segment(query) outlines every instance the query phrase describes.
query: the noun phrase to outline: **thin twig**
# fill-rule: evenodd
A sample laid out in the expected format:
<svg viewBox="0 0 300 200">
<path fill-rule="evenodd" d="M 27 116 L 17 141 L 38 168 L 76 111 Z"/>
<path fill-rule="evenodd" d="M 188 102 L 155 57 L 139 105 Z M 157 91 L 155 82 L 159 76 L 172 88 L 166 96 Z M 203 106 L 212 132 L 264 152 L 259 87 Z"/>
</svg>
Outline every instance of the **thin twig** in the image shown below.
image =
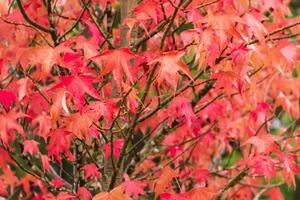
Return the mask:
<svg viewBox="0 0 300 200">
<path fill-rule="evenodd" d="M 166 30 L 165 30 L 161 40 L 160 47 L 160 49 L 162 49 L 164 44 L 165 38 L 166 40 L 167 35 L 169 32 L 171 28 L 176 17 L 180 7 L 182 5 L 183 1 L 184 0 L 180 0 L 180 1 L 177 7 L 175 7 L 173 14 L 167 27 Z"/>
<path fill-rule="evenodd" d="M 247 176 L 248 172 L 248 171 L 249 170 L 245 169 L 243 170 L 239 173 L 230 181 L 229 182 L 219 193 L 216 197 L 216 200 L 221 200 L 223 195 L 224 195 L 224 193 L 237 184 L 246 176 Z"/>
<path fill-rule="evenodd" d="M 82 18 L 87 8 L 87 7 L 85 4 L 84 7 L 79 16 L 73 25 L 64 33 L 58 38 L 58 42 L 60 42 L 62 38 L 63 38 L 67 35 L 72 32 L 72 31 L 78 24 Z M 89 2 L 88 3 L 89 5 Z"/>
</svg>

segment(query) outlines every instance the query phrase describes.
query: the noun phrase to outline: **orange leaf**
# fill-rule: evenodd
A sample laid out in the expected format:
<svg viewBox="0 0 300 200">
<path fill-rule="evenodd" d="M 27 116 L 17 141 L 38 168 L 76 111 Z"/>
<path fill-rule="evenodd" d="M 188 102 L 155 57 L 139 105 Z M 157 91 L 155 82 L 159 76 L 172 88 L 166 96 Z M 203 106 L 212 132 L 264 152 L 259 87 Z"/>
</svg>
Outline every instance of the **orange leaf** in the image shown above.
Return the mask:
<svg viewBox="0 0 300 200">
<path fill-rule="evenodd" d="M 155 198 L 157 198 L 161 193 L 165 192 L 165 190 L 171 186 L 171 182 L 174 177 L 176 177 L 176 173 L 173 169 L 168 166 L 163 169 L 160 177 L 154 182 L 154 186 Z"/>
<path fill-rule="evenodd" d="M 199 188 L 197 188 L 193 189 L 185 194 L 185 197 L 186 195 L 187 199 L 192 200 L 209 200 L 213 199 L 213 197 L 216 193 L 216 192 L 209 188 L 203 187 Z"/>
<path fill-rule="evenodd" d="M 119 186 L 115 188 L 109 192 L 101 192 L 95 195 L 92 199 L 93 200 L 130 200 L 130 199 L 127 195 L 126 196 L 124 192 L 125 190 L 123 186 Z"/>
</svg>

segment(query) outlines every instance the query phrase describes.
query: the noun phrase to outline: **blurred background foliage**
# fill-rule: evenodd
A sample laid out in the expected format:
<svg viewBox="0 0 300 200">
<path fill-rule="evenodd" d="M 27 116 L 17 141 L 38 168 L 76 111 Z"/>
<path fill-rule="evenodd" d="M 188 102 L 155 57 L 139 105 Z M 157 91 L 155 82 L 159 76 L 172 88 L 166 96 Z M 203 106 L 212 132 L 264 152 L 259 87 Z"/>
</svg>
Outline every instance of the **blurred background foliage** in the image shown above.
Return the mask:
<svg viewBox="0 0 300 200">
<path fill-rule="evenodd" d="M 285 200 L 300 200 L 300 178 L 299 176 L 296 178 L 297 188 L 289 187 L 285 184 L 281 186 L 280 187 L 280 188 Z M 274 120 L 272 133 L 275 134 L 276 134 L 277 130 L 276 129 L 278 125 L 280 126 L 289 127 L 289 126 L 292 122 L 292 120 L 286 115 L 284 115 Z M 295 17 L 300 15 L 300 0 L 291 0 L 289 7 L 294 18 Z M 270 181 L 274 183 L 279 183 L 277 182 L 281 180 L 274 180 L 274 179 Z M 265 200 L 269 199 L 263 196 L 259 199 L 261 200 Z"/>
<path fill-rule="evenodd" d="M 300 14 L 300 0 L 292 0 L 290 4 L 290 8 L 292 12 L 293 15 L 296 16 Z"/>
</svg>

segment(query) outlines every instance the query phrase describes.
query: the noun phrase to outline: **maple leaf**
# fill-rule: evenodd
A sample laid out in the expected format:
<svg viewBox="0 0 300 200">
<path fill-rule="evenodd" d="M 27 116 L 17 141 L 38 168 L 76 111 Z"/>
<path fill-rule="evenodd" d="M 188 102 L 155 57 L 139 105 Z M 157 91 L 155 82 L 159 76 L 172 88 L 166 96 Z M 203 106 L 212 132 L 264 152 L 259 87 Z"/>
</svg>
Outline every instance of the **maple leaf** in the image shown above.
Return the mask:
<svg viewBox="0 0 300 200">
<path fill-rule="evenodd" d="M 177 51 L 174 51 L 170 52 L 165 52 L 156 59 L 155 59 L 148 64 L 153 64 L 159 62 L 160 66 L 158 72 L 157 83 L 160 85 L 165 81 L 171 86 L 175 89 L 177 82 L 181 76 L 178 72 L 180 71 L 184 73 L 191 79 L 192 79 L 188 68 L 181 60 L 181 58 L 184 54 L 184 52 Z"/>
<path fill-rule="evenodd" d="M 183 147 L 181 146 L 177 147 L 179 146 L 171 146 L 169 149 L 170 156 L 173 158 L 177 155 L 179 155 L 177 154 L 183 151 Z"/>
<path fill-rule="evenodd" d="M 66 118 L 63 123 L 66 127 L 66 129 L 68 132 L 72 132 L 74 135 L 80 139 L 83 139 L 83 135 L 89 141 L 91 141 L 90 127 L 91 127 L 93 123 L 92 121 L 86 114 L 82 113 L 82 114 L 78 112 L 71 115 Z"/>
<path fill-rule="evenodd" d="M 270 111 L 270 106 L 269 104 L 265 102 L 260 102 L 262 103 L 258 103 L 256 109 L 254 111 L 250 112 L 250 121 L 254 121 L 253 122 L 261 124 L 261 123 L 265 121 L 265 120 L 268 115 L 269 109 Z"/>
<path fill-rule="evenodd" d="M 130 180 L 129 176 L 126 174 L 124 174 L 124 178 L 125 180 L 122 184 L 125 189 L 127 195 L 129 196 L 134 195 L 132 196 L 136 199 L 138 199 L 139 194 L 145 194 L 145 193 L 143 189 L 143 187 L 146 185 L 140 181 Z"/>
<path fill-rule="evenodd" d="M 283 174 L 286 174 L 285 178 L 287 179 L 287 184 L 291 184 L 295 187 L 296 187 L 295 174 L 300 174 L 300 165 L 295 162 L 295 160 L 296 156 L 292 154 L 288 153 L 284 153 L 280 151 L 276 151 L 277 153 L 277 154 L 281 160 L 282 164 L 283 164 L 285 173 Z"/>
<path fill-rule="evenodd" d="M 7 186 L 3 179 L 0 179 L 0 195 L 7 196 L 8 196 L 8 191 L 6 190 L 7 188 Z"/>
<path fill-rule="evenodd" d="M 87 93 L 95 98 L 100 98 L 100 97 L 97 91 L 92 85 L 96 80 L 97 79 L 91 76 L 81 75 L 77 75 L 75 76 L 61 76 L 60 78 L 61 82 L 57 84 L 48 90 L 49 91 L 55 90 L 59 88 L 65 88 L 65 89 L 74 99 L 75 105 L 80 111 L 83 107 L 85 101 L 84 97 L 84 93 Z"/>
<path fill-rule="evenodd" d="M 96 24 L 93 23 L 88 20 L 83 20 L 84 24 L 86 24 L 88 27 L 89 33 L 92 37 L 90 38 L 95 41 L 96 44 L 101 44 L 104 40 L 104 38 L 102 34 L 100 33 L 99 32 Z"/>
<path fill-rule="evenodd" d="M 209 188 L 204 187 L 200 187 L 198 188 L 192 189 L 192 190 L 184 194 L 189 200 L 209 200 L 213 199 L 214 195 L 215 195 L 218 193 L 213 190 Z"/>
<path fill-rule="evenodd" d="M 125 195 L 124 191 L 125 191 L 124 187 L 122 185 L 120 186 L 119 186 L 115 188 L 109 192 L 101 192 L 95 195 L 92 199 L 93 200 L 130 200 L 130 198 L 126 195 Z"/>
<path fill-rule="evenodd" d="M 62 153 L 66 153 L 70 160 L 74 160 L 74 158 L 71 153 L 69 149 L 70 144 L 71 140 L 71 134 L 65 130 L 63 129 L 56 129 L 49 132 L 49 135 L 51 135 L 49 143 L 47 146 L 48 155 L 50 156 L 54 156 L 60 163 L 62 159 L 61 154 Z"/>
<path fill-rule="evenodd" d="M 47 172 L 45 171 L 49 172 L 50 170 L 50 165 L 49 161 L 50 161 L 49 157 L 46 155 L 41 155 L 41 159 L 44 172 Z"/>
<path fill-rule="evenodd" d="M 154 181 L 153 185 L 155 194 L 155 198 L 157 198 L 161 193 L 165 192 L 165 190 L 171 186 L 171 182 L 173 178 L 177 176 L 176 172 L 171 168 L 168 166 L 166 166 L 162 171 L 160 176 L 159 177 L 156 181 Z"/>
<path fill-rule="evenodd" d="M 258 20 L 257 20 L 255 16 L 249 13 L 248 13 L 244 16 L 247 23 L 247 24 L 254 35 L 255 36 L 261 41 L 263 41 L 265 40 L 264 36 L 268 34 L 268 31 L 264 25 Z"/>
<path fill-rule="evenodd" d="M 14 102 L 15 104 L 16 98 L 16 97 L 14 93 L 8 90 L 4 90 L 0 89 L 0 104 L 2 104 L 6 110 L 10 110 L 9 109 Z"/>
<path fill-rule="evenodd" d="M 24 147 L 23 152 L 23 154 L 27 154 L 28 153 L 32 155 L 37 155 L 39 154 L 39 150 L 38 145 L 39 143 L 33 140 L 25 140 L 23 143 Z"/>
<path fill-rule="evenodd" d="M 259 154 L 260 153 L 266 153 L 271 151 L 276 147 L 274 146 L 275 144 L 273 143 L 279 139 L 277 137 L 270 134 L 265 134 L 261 136 L 253 136 L 246 141 L 245 144 L 253 144 L 256 148 Z"/>
<path fill-rule="evenodd" d="M 18 112 L 14 109 L 13 109 L 4 115 L 1 115 L 0 113 L 0 137 L 3 142 L 7 145 L 9 144 L 9 140 L 12 139 L 12 140 L 14 139 L 14 135 L 12 135 L 12 131 L 15 130 L 20 134 L 25 137 L 25 133 L 22 127 L 17 121 L 18 118 L 21 118 L 28 117 L 28 115 Z"/>
<path fill-rule="evenodd" d="M 27 194 L 31 192 L 30 191 L 31 187 L 30 189 L 31 183 L 33 183 L 37 181 L 37 179 L 35 177 L 29 174 L 26 174 L 25 177 L 22 178 L 20 182 L 22 185 L 24 189 L 24 190 Z"/>
<path fill-rule="evenodd" d="M 65 186 L 65 182 L 59 177 L 55 177 L 55 179 L 51 181 L 51 183 L 55 188 L 59 188 L 63 186 Z"/>
<path fill-rule="evenodd" d="M 39 127 L 36 133 L 38 135 L 44 138 L 45 142 L 47 139 L 47 135 L 49 132 L 52 126 L 51 117 L 49 116 L 44 112 L 43 112 L 34 119 L 30 122 L 34 125 L 38 125 Z"/>
<path fill-rule="evenodd" d="M 157 8 L 160 6 L 158 1 L 152 0 L 146 0 L 136 6 L 133 10 L 134 13 L 136 14 L 135 19 L 139 21 L 153 20 L 155 26 L 158 23 L 159 15 L 161 15 L 161 10 Z"/>
<path fill-rule="evenodd" d="M 85 177 L 86 179 L 93 178 L 100 178 L 101 175 L 99 171 L 98 170 L 97 166 L 93 163 L 88 164 L 84 165 L 81 169 L 83 169 L 85 173 Z"/>
<path fill-rule="evenodd" d="M 198 183 L 202 183 L 206 180 L 208 180 L 210 173 L 210 171 L 206 169 L 198 169 L 196 170 L 195 171 L 195 176 L 196 180 Z"/>
<path fill-rule="evenodd" d="M 93 102 L 92 102 L 88 105 L 84 107 L 82 113 L 84 113 L 88 116 L 94 121 L 97 121 L 101 118 L 99 117 L 104 117 L 105 121 L 106 119 L 107 126 L 110 126 L 114 116 L 117 114 L 119 109 L 118 108 L 116 104 L 117 103 L 117 99 L 111 99 L 106 102 L 97 101 Z"/>
<path fill-rule="evenodd" d="M 182 96 L 179 96 L 175 98 L 172 103 L 169 107 L 167 111 L 168 115 L 169 115 L 179 119 L 177 120 L 185 120 L 188 128 L 191 128 L 192 124 L 196 119 L 196 117 L 193 111 L 193 109 L 189 100 L 186 98 Z"/>
<path fill-rule="evenodd" d="M 33 66 L 35 65 L 39 67 L 40 69 L 37 74 L 37 78 L 41 79 L 44 78 L 49 75 L 50 72 L 53 65 L 59 63 L 60 53 L 68 51 L 71 51 L 66 47 L 62 45 L 60 45 L 54 48 L 48 46 L 31 48 L 24 48 L 17 51 L 17 56 L 16 60 L 18 60 L 25 70 L 25 67 L 29 66 Z"/>
<path fill-rule="evenodd" d="M 117 85 L 120 90 L 123 80 L 123 72 L 125 73 L 127 81 L 129 79 L 129 83 L 133 83 L 137 78 L 137 68 L 132 66 L 131 61 L 137 59 L 138 57 L 132 52 L 127 48 L 119 48 L 121 49 L 109 50 L 104 52 L 97 56 L 91 58 L 91 61 L 92 60 L 98 64 L 102 69 L 100 76 L 102 76 L 108 73 L 112 72 Z"/>
<path fill-rule="evenodd" d="M 280 187 L 273 187 L 275 188 L 271 188 L 268 193 L 269 193 L 270 197 L 270 200 L 283 200 L 285 199 L 280 189 Z"/>
<path fill-rule="evenodd" d="M 124 142 L 124 140 L 122 139 L 118 139 L 114 141 L 113 144 L 113 155 L 116 157 L 118 157 L 123 146 Z M 106 158 L 110 157 L 111 149 L 111 145 L 110 143 L 106 143 L 108 144 L 103 145 L 101 149 L 104 150 L 105 150 L 105 156 Z"/>
<path fill-rule="evenodd" d="M 82 200 L 90 200 L 92 198 L 92 194 L 84 187 L 80 187 L 80 189 L 79 187 L 76 194 L 77 196 L 82 198 Z"/>
<path fill-rule="evenodd" d="M 207 21 L 209 25 L 214 30 L 215 30 L 220 40 L 219 46 L 223 46 L 226 41 L 227 43 L 227 38 L 234 34 L 235 30 L 234 25 L 236 22 L 243 23 L 244 23 L 244 20 L 237 16 L 232 14 L 220 14 L 212 13 L 209 9 L 208 14 Z"/>
<path fill-rule="evenodd" d="M 250 166 L 249 173 L 249 175 L 258 176 L 260 175 L 265 177 L 268 182 L 270 181 L 271 177 L 276 175 L 276 168 L 275 170 L 276 161 L 268 156 L 262 155 L 259 154 L 251 158 L 248 158 L 244 161 L 247 166 Z"/>
<path fill-rule="evenodd" d="M 292 105 L 289 99 L 281 92 L 280 92 L 276 99 L 275 103 L 274 104 L 275 109 L 278 106 L 282 106 L 283 110 L 289 114 L 290 116 L 291 114 L 291 112 L 293 108 L 292 109 Z"/>
<path fill-rule="evenodd" d="M 163 193 L 159 195 L 160 199 L 163 200 L 189 200 L 183 195 L 185 194 L 175 194 L 167 193 Z"/>
<path fill-rule="evenodd" d="M 14 171 L 13 171 L 9 168 L 3 168 L 2 171 L 3 169 L 3 173 L 4 174 L 0 175 L 0 181 L 1 179 L 4 180 L 5 184 L 5 185 L 9 185 L 12 188 L 14 188 L 14 185 L 19 182 L 17 176 L 16 176 Z"/>
</svg>

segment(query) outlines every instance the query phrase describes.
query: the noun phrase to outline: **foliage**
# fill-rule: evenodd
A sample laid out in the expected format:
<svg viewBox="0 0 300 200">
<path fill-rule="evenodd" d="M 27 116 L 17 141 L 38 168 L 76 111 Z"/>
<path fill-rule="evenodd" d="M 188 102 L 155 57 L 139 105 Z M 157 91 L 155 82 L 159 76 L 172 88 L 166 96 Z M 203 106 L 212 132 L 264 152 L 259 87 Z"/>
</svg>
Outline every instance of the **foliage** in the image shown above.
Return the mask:
<svg viewBox="0 0 300 200">
<path fill-rule="evenodd" d="M 274 0 L 117 0 L 33 0 L 0 0 L 0 156 L 0 195 L 7 199 L 56 199 L 63 200 L 74 199 L 91 200 L 158 199 L 164 200 L 235 199 L 258 199 L 266 197 L 272 200 L 283 199 L 291 190 L 296 188 L 296 175 L 300 173 L 299 158 L 300 141 L 299 137 L 300 113 L 300 57 L 299 52 L 300 18 L 292 15 L 288 7 L 288 1 Z"/>
</svg>

